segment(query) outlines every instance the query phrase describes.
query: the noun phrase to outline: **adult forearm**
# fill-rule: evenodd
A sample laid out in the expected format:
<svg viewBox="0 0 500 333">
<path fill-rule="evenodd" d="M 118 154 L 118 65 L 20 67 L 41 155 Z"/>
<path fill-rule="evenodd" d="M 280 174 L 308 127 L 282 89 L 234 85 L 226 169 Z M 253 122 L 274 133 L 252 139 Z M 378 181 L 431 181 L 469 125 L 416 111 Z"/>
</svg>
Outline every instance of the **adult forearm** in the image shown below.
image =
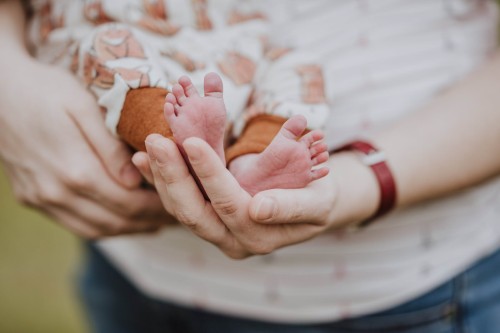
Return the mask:
<svg viewBox="0 0 500 333">
<path fill-rule="evenodd" d="M 375 143 L 386 152 L 398 185 L 398 205 L 409 204 L 447 194 L 481 182 L 500 173 L 500 53 L 497 53 L 492 59 L 462 81 L 438 97 L 428 106 L 375 137 Z"/>
<path fill-rule="evenodd" d="M 385 152 L 390 167 L 396 180 L 398 194 L 397 199 L 397 206 L 408 205 L 450 194 L 486 180 L 500 172 L 500 53 L 497 53 L 493 58 L 464 79 L 436 98 L 427 106 L 376 135 L 373 139 L 374 143 Z M 380 196 L 377 182 L 372 171 L 362 163 L 356 153 L 347 152 L 333 155 L 330 160 L 333 184 L 330 188 L 338 196 L 331 210 L 329 221 L 334 228 L 366 219 L 376 211 Z"/>
<path fill-rule="evenodd" d="M 25 11 L 20 1 L 0 1 L 0 45 L 2 45 L 2 52 L 0 52 L 0 68 L 4 69 L 13 68 L 12 63 L 29 59 L 29 54 L 26 46 L 25 37 L 25 32 L 26 18 Z"/>
<path fill-rule="evenodd" d="M 14 194 L 19 201 L 42 210 L 72 232 L 83 237 L 95 238 L 126 233 L 156 230 L 164 225 L 168 220 L 156 193 L 140 188 L 140 176 L 131 163 L 129 150 L 105 128 L 102 113 L 95 100 L 69 72 L 55 66 L 46 65 L 29 56 L 24 38 L 26 22 L 23 9 L 18 1 L 4 2 L 0 1 L 0 71 L 5 79 L 0 81 L 0 159 L 4 170 L 11 183 Z"/>
</svg>

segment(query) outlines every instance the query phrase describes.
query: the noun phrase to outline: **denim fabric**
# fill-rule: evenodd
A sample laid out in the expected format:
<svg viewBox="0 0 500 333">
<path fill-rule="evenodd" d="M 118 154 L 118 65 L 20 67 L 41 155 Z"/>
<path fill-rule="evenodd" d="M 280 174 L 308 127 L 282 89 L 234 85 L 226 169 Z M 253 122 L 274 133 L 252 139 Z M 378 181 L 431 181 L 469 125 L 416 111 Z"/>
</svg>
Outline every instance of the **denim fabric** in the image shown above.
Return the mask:
<svg viewBox="0 0 500 333">
<path fill-rule="evenodd" d="M 151 333 L 155 332 L 170 333 L 268 333 L 353 333 L 357 332 L 442 333 L 500 333 L 500 250 L 480 261 L 466 271 L 421 297 L 391 309 L 374 314 L 344 321 L 309 325 L 290 325 L 262 322 L 221 315 L 184 307 L 149 298 L 142 294 L 114 268 L 104 256 L 92 244 L 86 246 L 86 258 L 79 283 L 81 295 L 93 332 L 100 333 Z"/>
</svg>

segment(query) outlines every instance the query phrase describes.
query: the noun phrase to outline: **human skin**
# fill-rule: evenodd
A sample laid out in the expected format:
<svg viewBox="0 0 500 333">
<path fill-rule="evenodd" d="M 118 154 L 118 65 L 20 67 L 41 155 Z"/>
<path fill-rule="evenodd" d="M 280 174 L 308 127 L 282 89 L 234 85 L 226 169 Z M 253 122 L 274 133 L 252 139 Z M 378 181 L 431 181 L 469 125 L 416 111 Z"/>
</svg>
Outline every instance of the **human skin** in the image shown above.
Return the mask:
<svg viewBox="0 0 500 333">
<path fill-rule="evenodd" d="M 200 138 L 185 139 L 183 147 L 211 202 L 205 201 L 189 172 L 175 144 L 170 140 L 158 135 L 150 135 L 146 140 L 147 153 L 136 153 L 133 160 L 147 179 L 155 184 L 166 210 L 198 236 L 212 243 L 231 258 L 243 258 L 257 254 L 266 254 L 285 246 L 302 242 L 330 230 L 355 224 L 371 216 L 376 210 L 380 199 L 378 185 L 371 170 L 363 164 L 355 153 L 347 152 L 332 155 L 329 160 L 330 174 L 302 189 L 274 189 L 258 193 L 253 198 L 241 188 L 236 180 L 220 162 L 214 151 Z M 500 173 L 500 95 L 498 91 L 500 72 L 500 53 L 496 52 L 492 58 L 464 79 L 437 97 L 425 107 L 374 136 L 372 142 L 385 152 L 396 181 L 398 193 L 397 208 L 445 196 L 485 181 Z"/>
<path fill-rule="evenodd" d="M 0 55 L 0 71 L 4 79 L 0 81 L 0 157 L 17 199 L 25 204 L 42 210 L 72 232 L 87 239 L 127 233 L 155 231 L 172 219 L 164 211 L 156 192 L 140 188 L 141 176 L 130 161 L 130 151 L 119 141 L 112 137 L 104 126 L 103 115 L 92 96 L 68 73 L 55 67 L 39 63 L 29 56 L 23 41 L 25 19 L 21 6 L 17 1 L 0 2 L 0 41 L 2 48 Z"/>
<path fill-rule="evenodd" d="M 304 116 L 295 115 L 286 121 L 268 146 L 259 154 L 246 154 L 231 161 L 229 170 L 247 192 L 253 195 L 261 191 L 273 188 L 301 188 L 329 173 L 326 167 L 313 168 L 328 160 L 327 145 L 320 141 L 325 137 L 320 130 L 313 130 L 305 134 L 307 122 Z M 164 114 L 173 133 L 173 137 L 182 154 L 182 144 L 186 138 L 195 136 L 201 138 L 209 144 L 219 157 L 222 163 L 226 164 L 224 149 L 224 134 L 226 126 L 226 109 L 223 98 L 223 81 L 217 73 L 208 73 L 204 79 L 204 94 L 201 96 L 188 77 L 182 76 L 172 89 L 172 93 L 168 93 L 165 99 Z"/>
</svg>

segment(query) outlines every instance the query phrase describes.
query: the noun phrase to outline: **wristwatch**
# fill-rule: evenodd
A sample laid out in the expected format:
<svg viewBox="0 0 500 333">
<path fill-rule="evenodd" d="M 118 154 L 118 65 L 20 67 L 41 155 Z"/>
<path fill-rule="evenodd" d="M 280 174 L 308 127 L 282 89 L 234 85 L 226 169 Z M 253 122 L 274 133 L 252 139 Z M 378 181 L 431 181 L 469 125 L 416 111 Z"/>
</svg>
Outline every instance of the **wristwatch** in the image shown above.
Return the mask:
<svg viewBox="0 0 500 333">
<path fill-rule="evenodd" d="M 363 227 L 367 226 L 380 217 L 386 214 L 394 208 L 397 198 L 397 190 L 395 180 L 391 170 L 388 165 L 385 153 L 374 146 L 374 145 L 367 141 L 357 140 L 344 145 L 331 151 L 330 154 L 346 151 L 356 151 L 363 154 L 362 161 L 363 163 L 371 168 L 375 175 L 380 188 L 380 200 L 377 211 L 369 218 L 358 225 L 358 226 Z"/>
</svg>

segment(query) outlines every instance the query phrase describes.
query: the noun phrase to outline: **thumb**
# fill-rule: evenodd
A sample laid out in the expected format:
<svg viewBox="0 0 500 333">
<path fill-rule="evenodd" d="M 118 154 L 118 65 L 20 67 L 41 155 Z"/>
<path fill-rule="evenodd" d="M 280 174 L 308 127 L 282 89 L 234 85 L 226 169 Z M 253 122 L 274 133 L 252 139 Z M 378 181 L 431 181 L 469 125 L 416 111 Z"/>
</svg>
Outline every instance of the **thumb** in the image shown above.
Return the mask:
<svg viewBox="0 0 500 333">
<path fill-rule="evenodd" d="M 249 214 L 251 219 L 258 223 L 271 224 L 312 223 L 315 224 L 322 224 L 326 218 L 331 206 L 327 201 L 321 198 L 311 188 L 304 188 L 302 189 L 276 189 L 260 192 L 253 197 L 249 206 Z"/>
<path fill-rule="evenodd" d="M 88 143 L 92 148 L 111 177 L 120 184 L 128 188 L 136 188 L 141 182 L 141 174 L 134 165 L 131 160 L 132 156 L 130 149 L 122 142 L 113 135 L 110 130 L 106 128 L 103 113 L 95 102 L 85 103 L 86 107 L 82 112 L 69 113 L 71 117 L 78 127 Z"/>
</svg>

